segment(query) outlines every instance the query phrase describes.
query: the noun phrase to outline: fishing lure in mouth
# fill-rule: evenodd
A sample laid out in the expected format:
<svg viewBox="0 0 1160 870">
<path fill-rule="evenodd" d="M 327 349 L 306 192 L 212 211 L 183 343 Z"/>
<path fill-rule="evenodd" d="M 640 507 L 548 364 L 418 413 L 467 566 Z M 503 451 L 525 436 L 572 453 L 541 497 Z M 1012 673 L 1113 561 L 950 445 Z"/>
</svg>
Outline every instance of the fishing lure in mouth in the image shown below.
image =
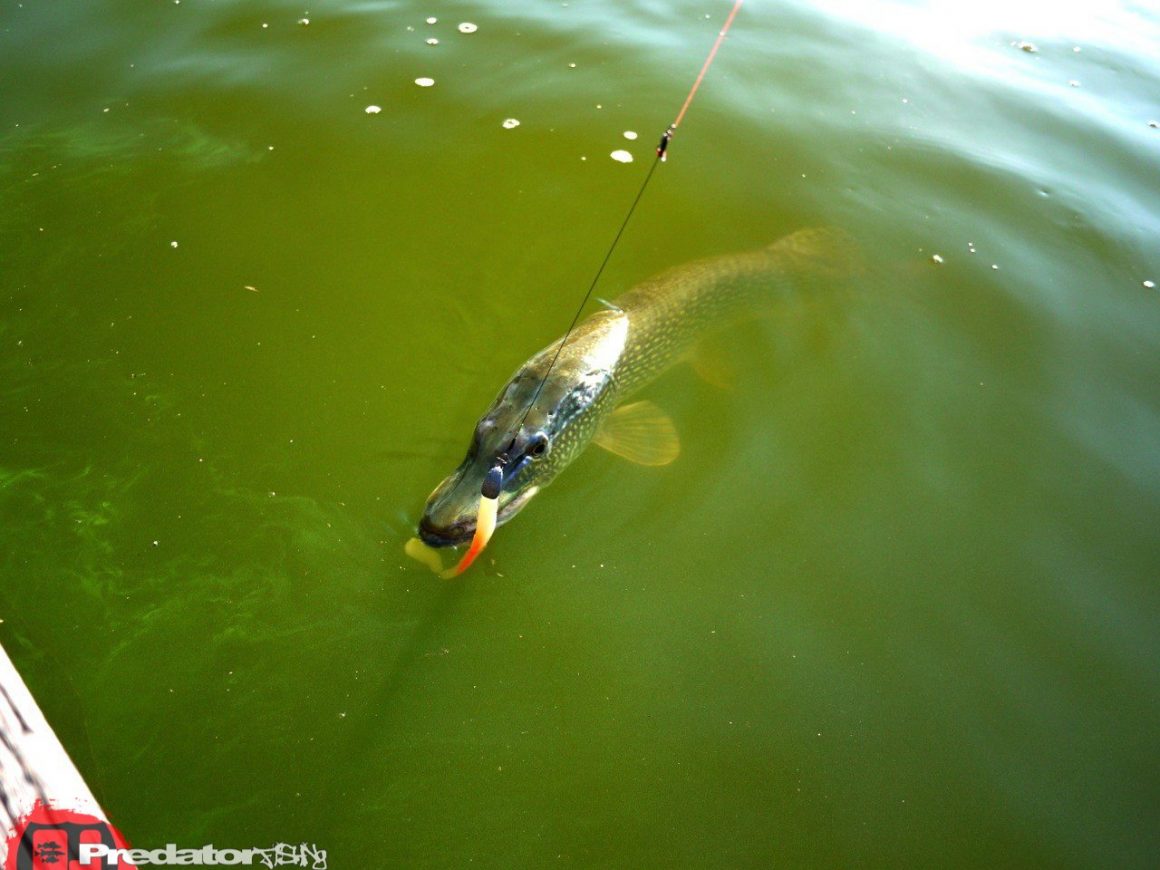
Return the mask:
<svg viewBox="0 0 1160 870">
<path fill-rule="evenodd" d="M 500 490 L 502 486 L 503 463 L 491 467 L 482 486 L 476 520 L 476 529 L 469 548 L 456 566 L 440 573 L 441 579 L 452 579 L 465 572 L 488 544 L 496 528 Z"/>
<path fill-rule="evenodd" d="M 487 546 L 498 524 L 499 496 L 503 481 L 503 470 L 507 460 L 502 455 L 484 477 L 475 518 L 475 530 L 468 549 L 455 566 L 445 569 L 439 551 L 419 538 L 411 538 L 403 549 L 407 555 L 423 564 L 442 579 L 455 579 L 468 569 Z"/>
</svg>

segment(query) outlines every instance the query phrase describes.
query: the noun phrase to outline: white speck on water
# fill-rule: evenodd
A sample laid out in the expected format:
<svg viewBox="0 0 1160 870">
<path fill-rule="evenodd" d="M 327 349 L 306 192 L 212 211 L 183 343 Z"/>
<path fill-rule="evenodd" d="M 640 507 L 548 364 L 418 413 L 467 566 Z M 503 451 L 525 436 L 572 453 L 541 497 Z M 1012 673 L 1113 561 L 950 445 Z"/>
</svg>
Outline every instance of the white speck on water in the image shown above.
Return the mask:
<svg viewBox="0 0 1160 870">
<path fill-rule="evenodd" d="M 302 26 L 308 26 L 310 23 L 310 19 L 305 17 L 298 20 L 298 24 Z"/>
<path fill-rule="evenodd" d="M 172 240 L 170 243 L 170 247 L 174 249 L 178 248 L 179 244 L 177 240 Z"/>
<path fill-rule="evenodd" d="M 469 22 L 463 22 L 458 25 L 459 32 L 466 34 L 470 34 L 475 32 L 479 29 L 476 24 Z"/>
<path fill-rule="evenodd" d="M 426 40 L 426 45 L 434 46 L 439 44 L 439 40 L 436 38 L 430 38 Z"/>
<path fill-rule="evenodd" d="M 577 64 L 573 62 L 568 64 L 569 69 L 573 69 L 577 68 Z"/>
<path fill-rule="evenodd" d="M 268 29 L 269 26 L 268 23 L 264 22 L 261 25 L 263 29 Z"/>
<path fill-rule="evenodd" d="M 1154 281 L 1150 280 L 1144 280 L 1142 283 L 1143 286 L 1148 289 L 1154 289 L 1156 285 Z"/>
<path fill-rule="evenodd" d="M 508 129 L 512 129 L 520 125 L 520 120 L 513 118 L 506 118 L 502 123 L 503 128 Z"/>
<path fill-rule="evenodd" d="M 638 138 L 638 134 L 634 131 L 628 130 L 623 132 L 624 138 L 630 140 L 635 140 Z"/>
<path fill-rule="evenodd" d="M 632 154 L 626 150 L 620 149 L 611 152 L 610 156 L 614 160 L 623 163 L 631 163 L 634 159 Z"/>
<path fill-rule="evenodd" d="M 941 255 L 937 253 L 931 256 L 931 261 L 936 264 L 940 264 L 944 263 L 944 259 Z"/>
<path fill-rule="evenodd" d="M 421 87 L 430 87 L 434 85 L 436 81 L 432 78 L 426 77 L 421 77 L 416 79 L 415 80 L 415 84 Z"/>
<path fill-rule="evenodd" d="M 433 24 L 437 23 L 438 18 L 434 17 L 429 17 L 426 19 L 426 23 L 430 25 Z"/>
<path fill-rule="evenodd" d="M 969 253 L 976 254 L 976 249 L 974 243 L 970 241 L 968 241 L 967 245 Z"/>
<path fill-rule="evenodd" d="M 1038 53 L 1038 47 L 1029 41 L 1020 41 L 1014 44 L 1023 51 L 1029 53 Z"/>
<path fill-rule="evenodd" d="M 596 108 L 598 109 L 602 109 L 603 108 L 602 104 L 596 104 Z"/>
<path fill-rule="evenodd" d="M 1069 87 L 1076 88 L 1080 87 L 1080 81 L 1073 79 L 1068 81 Z"/>
<path fill-rule="evenodd" d="M 372 104 L 373 105 L 368 105 L 365 109 L 366 114 L 372 115 L 379 114 L 382 110 L 380 106 Z"/>
<path fill-rule="evenodd" d="M 999 268 L 1000 268 L 998 264 L 992 264 L 991 267 L 992 270 L 999 270 Z"/>
</svg>

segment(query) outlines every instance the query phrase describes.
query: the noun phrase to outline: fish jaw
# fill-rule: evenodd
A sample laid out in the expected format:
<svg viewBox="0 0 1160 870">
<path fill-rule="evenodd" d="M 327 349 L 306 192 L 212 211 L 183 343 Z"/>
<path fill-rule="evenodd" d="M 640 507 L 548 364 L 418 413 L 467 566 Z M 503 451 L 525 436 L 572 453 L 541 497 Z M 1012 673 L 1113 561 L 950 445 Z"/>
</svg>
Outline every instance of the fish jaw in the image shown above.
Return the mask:
<svg viewBox="0 0 1160 870">
<path fill-rule="evenodd" d="M 475 474 L 475 463 L 465 463 L 438 486 L 429 498 L 418 526 L 419 537 L 428 545 L 435 548 L 456 547 L 470 543 L 475 534 L 483 477 L 483 473 Z M 496 526 L 502 525 L 515 516 L 539 491 L 540 486 L 529 486 L 515 493 L 500 492 Z"/>
</svg>

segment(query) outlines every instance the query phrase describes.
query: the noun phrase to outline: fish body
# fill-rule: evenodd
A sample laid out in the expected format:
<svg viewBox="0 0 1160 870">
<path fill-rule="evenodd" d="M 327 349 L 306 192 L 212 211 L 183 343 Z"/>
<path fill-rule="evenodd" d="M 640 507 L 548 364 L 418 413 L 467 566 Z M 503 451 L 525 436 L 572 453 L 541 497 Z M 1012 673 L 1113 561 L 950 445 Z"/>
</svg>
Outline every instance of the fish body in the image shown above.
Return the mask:
<svg viewBox="0 0 1160 870">
<path fill-rule="evenodd" d="M 663 465 L 677 455 L 677 437 L 668 419 L 648 401 L 626 406 L 624 402 L 689 353 L 700 338 L 800 290 L 824 271 L 833 271 L 838 239 L 830 230 L 801 230 L 762 250 L 701 260 L 668 270 L 634 287 L 579 324 L 570 334 L 540 351 L 518 369 L 477 424 L 465 460 L 430 494 L 419 527 L 420 538 L 433 547 L 457 546 L 472 539 L 483 478 L 492 467 L 503 466 L 503 480 L 498 501 L 498 525 L 508 521 L 594 440 L 623 456 L 645 464 Z"/>
</svg>

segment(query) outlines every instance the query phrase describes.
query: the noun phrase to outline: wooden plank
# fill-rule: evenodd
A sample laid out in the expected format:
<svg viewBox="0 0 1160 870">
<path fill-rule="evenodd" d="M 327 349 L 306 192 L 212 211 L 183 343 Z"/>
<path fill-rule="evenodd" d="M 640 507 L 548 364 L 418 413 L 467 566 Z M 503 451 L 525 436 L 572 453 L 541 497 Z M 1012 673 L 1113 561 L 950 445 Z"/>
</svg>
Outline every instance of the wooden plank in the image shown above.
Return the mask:
<svg viewBox="0 0 1160 870">
<path fill-rule="evenodd" d="M 79 812 L 107 822 L 106 816 L 55 734 L 5 651 L 0 646 L 0 818 L 4 823 L 4 835 L 0 840 L 0 866 L 7 858 L 7 839 L 13 834 L 16 824 L 30 813 L 38 801 L 54 808 Z"/>
</svg>

